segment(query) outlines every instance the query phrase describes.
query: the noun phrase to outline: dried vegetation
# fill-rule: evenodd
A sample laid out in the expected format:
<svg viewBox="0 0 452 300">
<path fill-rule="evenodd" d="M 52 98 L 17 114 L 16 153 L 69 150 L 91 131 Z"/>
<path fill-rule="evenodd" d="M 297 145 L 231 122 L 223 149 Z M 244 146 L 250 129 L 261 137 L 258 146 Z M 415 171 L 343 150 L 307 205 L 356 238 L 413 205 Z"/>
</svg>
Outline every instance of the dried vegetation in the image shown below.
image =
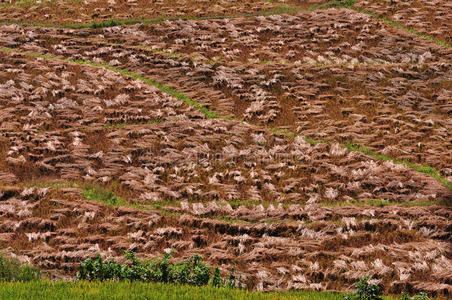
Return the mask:
<svg viewBox="0 0 452 300">
<path fill-rule="evenodd" d="M 452 152 L 451 49 L 393 27 L 350 9 L 327 9 L 293 14 L 205 20 L 173 20 L 152 24 L 76 30 L 8 25 L 0 28 L 0 246 L 58 279 L 75 275 L 79 261 L 98 255 L 121 260 L 124 249 L 136 252 L 138 257 L 149 258 L 174 248 L 176 261 L 200 254 L 223 271 L 236 267 L 248 287 L 266 291 L 282 289 L 351 290 L 358 279 L 364 276 L 383 286 L 386 293 L 425 291 L 440 297 L 452 294 L 451 203 Z M 195 12 L 186 2 L 158 1 L 144 10 L 139 0 L 106 14 L 104 6 L 99 6 L 99 14 L 80 16 L 80 21 L 129 18 L 141 10 L 148 18 L 164 8 L 172 16 L 202 16 L 204 3 Z M 219 2 L 219 16 L 276 7 L 278 2 Z M 51 15 L 69 3 L 64 1 L 34 6 L 28 11 L 40 22 L 46 7 Z M 62 15 L 57 23 L 75 22 L 82 6 L 89 10 L 94 3 L 76 2 L 71 17 Z M 438 22 L 429 21 L 426 32 L 434 37 L 444 32 Z M 415 28 L 402 11 L 385 14 Z M 0 15 L 0 20 L 13 11 L 19 14 L 24 8 L 9 4 Z M 427 4 L 416 8 L 418 18 L 425 17 Z M 366 8 L 381 14 L 378 0 Z M 450 6 L 440 8 L 442 16 L 450 14 Z"/>
</svg>

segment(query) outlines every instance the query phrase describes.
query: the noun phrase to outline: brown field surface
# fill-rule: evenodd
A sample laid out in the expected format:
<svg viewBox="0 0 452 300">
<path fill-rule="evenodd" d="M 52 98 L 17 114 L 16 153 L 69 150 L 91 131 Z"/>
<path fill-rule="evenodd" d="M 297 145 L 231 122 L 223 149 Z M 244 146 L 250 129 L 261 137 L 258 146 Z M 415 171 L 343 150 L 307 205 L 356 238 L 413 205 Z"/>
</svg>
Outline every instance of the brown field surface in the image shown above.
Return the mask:
<svg viewBox="0 0 452 300">
<path fill-rule="evenodd" d="M 418 0 L 411 0 L 407 1 L 395 0 L 381 0 L 363 1 L 359 0 L 355 3 L 355 7 L 378 14 L 403 25 L 411 28 L 423 34 L 427 34 L 451 44 L 452 40 L 452 2 L 445 0 L 424 1 Z"/>
<path fill-rule="evenodd" d="M 451 297 L 452 285 L 452 51 L 449 46 L 451 8 L 446 2 L 358 1 L 352 6 L 340 9 L 317 6 L 327 1 L 120 1 L 95 1 L 9 2 L 0 7 L 0 21 L 17 24 L 0 25 L 0 250 L 31 262 L 53 278 L 69 278 L 76 273 L 79 261 L 99 254 L 120 260 L 124 250 L 134 250 L 139 257 L 153 257 L 174 248 L 176 260 L 198 253 L 225 271 L 235 267 L 250 290 L 306 289 L 348 291 L 359 278 L 366 276 L 383 286 L 385 293 L 426 291 L 437 297 Z M 63 28 L 70 24 L 129 19 L 163 18 L 139 24 L 93 28 Z M 396 21 L 429 37 L 411 32 L 360 11 L 356 7 Z M 23 26 L 23 22 L 52 24 L 61 26 Z"/>
<path fill-rule="evenodd" d="M 197 18 L 231 16 L 247 14 L 256 14 L 290 8 L 305 9 L 327 1 L 321 0 L 293 0 L 287 1 L 235 0 L 160 0 L 153 1 L 139 0 L 21 0 L 1 0 L 0 5 L 0 22 L 42 23 L 62 26 L 95 22 L 109 21 L 110 19 L 121 20 L 159 19 L 183 17 Z"/>
</svg>

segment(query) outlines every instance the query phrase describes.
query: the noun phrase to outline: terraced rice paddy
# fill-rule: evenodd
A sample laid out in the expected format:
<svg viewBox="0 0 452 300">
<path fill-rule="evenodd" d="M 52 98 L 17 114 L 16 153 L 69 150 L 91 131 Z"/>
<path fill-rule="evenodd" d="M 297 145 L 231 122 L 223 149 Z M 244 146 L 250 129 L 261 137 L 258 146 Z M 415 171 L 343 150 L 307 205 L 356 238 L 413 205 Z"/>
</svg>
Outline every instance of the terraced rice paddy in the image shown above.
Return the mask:
<svg viewBox="0 0 452 300">
<path fill-rule="evenodd" d="M 124 250 L 133 250 L 138 257 L 154 257 L 169 249 L 176 249 L 175 260 L 198 253 L 225 271 L 235 267 L 248 288 L 264 291 L 296 289 L 309 290 L 349 291 L 357 279 L 366 276 L 383 286 L 385 293 L 425 291 L 436 297 L 449 297 L 452 292 L 452 134 L 452 51 L 450 44 L 452 7 L 445 1 L 428 2 L 410 1 L 357 1 L 342 9 L 321 1 L 250 1 L 195 1 L 93 1 L 9 2 L 0 7 L 0 108 L 0 248 L 38 266 L 52 278 L 69 278 L 75 274 L 79 262 L 96 254 L 121 259 Z"/>
</svg>

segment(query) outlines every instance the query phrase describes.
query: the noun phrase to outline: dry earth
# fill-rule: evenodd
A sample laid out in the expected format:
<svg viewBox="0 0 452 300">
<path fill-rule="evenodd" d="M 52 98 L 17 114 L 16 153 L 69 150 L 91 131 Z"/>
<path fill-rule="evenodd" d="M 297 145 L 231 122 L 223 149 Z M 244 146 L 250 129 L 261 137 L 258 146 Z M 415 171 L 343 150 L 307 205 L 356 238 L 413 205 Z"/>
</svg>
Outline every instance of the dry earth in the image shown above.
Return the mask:
<svg viewBox="0 0 452 300">
<path fill-rule="evenodd" d="M 236 265 L 248 287 L 262 290 L 291 289 L 350 290 L 357 279 L 366 275 L 384 286 L 387 293 L 427 291 L 444 298 L 452 294 L 452 190 L 452 49 L 382 22 L 369 15 L 349 9 L 327 9 L 293 14 L 202 20 L 170 20 L 156 24 L 79 29 L 2 25 L 0 32 L 0 248 L 34 264 L 56 278 L 73 276 L 80 261 L 98 253 L 119 259 L 125 249 L 132 249 L 141 257 L 152 257 L 168 249 L 177 249 L 176 260 L 198 252 L 225 271 Z M 162 16 L 222 16 L 281 7 L 276 1 L 217 1 L 213 10 L 205 9 L 210 2 L 157 1 L 149 5 L 142 1 L 115 3 L 60 1 L 25 7 L 13 4 L 1 7 L 0 20 L 42 22 L 47 9 L 51 23 L 62 25 L 97 20 Z M 405 2 L 392 1 L 392 10 L 383 10 L 387 3 L 358 1 L 354 4 L 449 42 L 451 6 L 425 2 L 407 7 Z M 392 158 L 435 167 L 443 178 L 442 182 L 410 166 L 343 148 L 347 142 L 359 144 Z M 86 189 L 92 186 L 110 188 L 125 200 L 115 207 L 85 199 Z M 309 7 L 312 3 L 292 1 L 286 5 Z M 204 107 L 190 106 L 188 97 Z M 67 7 L 72 7 L 72 12 L 60 13 Z"/>
</svg>

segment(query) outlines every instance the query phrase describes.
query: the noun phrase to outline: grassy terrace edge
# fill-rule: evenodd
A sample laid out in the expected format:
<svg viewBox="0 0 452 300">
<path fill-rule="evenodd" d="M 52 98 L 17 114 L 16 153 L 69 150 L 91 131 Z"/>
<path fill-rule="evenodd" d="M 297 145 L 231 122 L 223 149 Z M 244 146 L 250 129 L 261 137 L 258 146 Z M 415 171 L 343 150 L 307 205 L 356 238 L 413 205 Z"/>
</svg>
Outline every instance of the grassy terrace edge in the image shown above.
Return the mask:
<svg viewBox="0 0 452 300">
<path fill-rule="evenodd" d="M 343 299 L 344 294 L 329 292 L 303 291 L 261 292 L 226 288 L 204 287 L 198 287 L 157 283 L 123 282 L 108 281 L 104 282 L 89 282 L 85 281 L 71 282 L 58 281 L 54 282 L 46 281 L 32 281 L 30 282 L 6 282 L 0 283 L 0 294 L 2 299 L 111 299 L 142 299 L 157 300 L 164 299 L 168 300 L 177 299 L 192 300 L 205 299 L 212 299 L 221 300 L 225 299 L 250 300 L 271 300 L 275 299 L 286 300 L 304 299 L 317 300 L 323 299 L 332 300 L 336 300 Z M 389 297 L 382 297 L 386 300 L 396 299 Z"/>
<path fill-rule="evenodd" d="M 174 89 L 166 85 L 138 74 L 131 71 L 111 66 L 104 63 L 98 63 L 87 60 L 73 60 L 55 56 L 36 53 L 18 51 L 14 49 L 5 47 L 0 47 L 0 52 L 11 53 L 15 53 L 26 56 L 51 60 L 59 60 L 68 63 L 73 63 L 81 65 L 85 65 L 107 69 L 118 73 L 124 76 L 128 76 L 141 81 L 162 91 L 187 104 L 187 105 L 195 107 L 209 119 L 219 119 L 236 120 L 252 126 L 261 127 L 258 125 L 252 124 L 226 116 L 222 116 L 193 100 L 185 94 Z M 350 151 L 363 153 L 377 160 L 384 161 L 392 161 L 393 163 L 403 165 L 417 172 L 426 174 L 437 180 L 448 189 L 452 191 L 452 182 L 450 182 L 435 169 L 429 166 L 421 166 L 406 160 L 402 161 L 383 155 L 374 152 L 364 146 L 349 144 L 340 146 L 346 148 Z M 287 136 L 292 139 L 298 135 L 288 130 L 279 130 L 275 128 L 268 128 L 273 131 Z M 326 141 L 315 140 L 305 136 L 305 141 L 312 145 L 323 143 L 329 144 L 332 142 Z"/>
</svg>

